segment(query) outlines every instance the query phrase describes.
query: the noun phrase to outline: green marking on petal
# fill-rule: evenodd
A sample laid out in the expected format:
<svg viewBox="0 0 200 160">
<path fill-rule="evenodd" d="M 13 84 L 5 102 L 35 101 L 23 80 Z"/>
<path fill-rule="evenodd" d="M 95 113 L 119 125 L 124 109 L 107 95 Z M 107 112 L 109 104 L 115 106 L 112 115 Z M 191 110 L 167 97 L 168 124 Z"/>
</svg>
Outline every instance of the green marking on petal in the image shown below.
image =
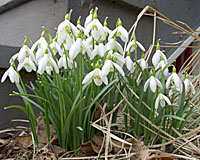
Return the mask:
<svg viewBox="0 0 200 160">
<path fill-rule="evenodd" d="M 94 79 L 102 79 L 97 75 L 92 78 Z"/>
</svg>

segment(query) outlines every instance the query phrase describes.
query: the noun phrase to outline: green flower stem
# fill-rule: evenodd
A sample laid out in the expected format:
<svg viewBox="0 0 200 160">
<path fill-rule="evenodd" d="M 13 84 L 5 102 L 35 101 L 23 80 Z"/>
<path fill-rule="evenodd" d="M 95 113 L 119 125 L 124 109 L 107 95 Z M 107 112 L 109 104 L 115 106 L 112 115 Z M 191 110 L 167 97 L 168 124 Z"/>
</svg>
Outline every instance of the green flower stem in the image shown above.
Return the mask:
<svg viewBox="0 0 200 160">
<path fill-rule="evenodd" d="M 80 80 L 79 78 L 80 82 L 79 81 L 80 89 L 80 100 L 81 100 L 83 96 L 82 87 L 83 72 L 83 64 L 82 59 L 83 61 L 82 52 L 80 52 L 79 55 L 80 70 L 79 72 Z M 83 125 L 82 124 L 82 103 L 81 101 L 79 108 L 79 126 Z"/>
<path fill-rule="evenodd" d="M 63 115 L 63 108 L 64 108 L 62 104 L 62 95 L 60 91 L 61 90 L 61 86 L 60 81 L 59 74 L 56 74 L 56 81 L 58 88 L 58 97 L 59 105 L 60 113 L 61 127 L 61 146 L 64 147 L 64 140 L 63 140 L 65 135 L 63 135 L 64 123 L 64 119 L 63 119 L 65 115 Z"/>
</svg>

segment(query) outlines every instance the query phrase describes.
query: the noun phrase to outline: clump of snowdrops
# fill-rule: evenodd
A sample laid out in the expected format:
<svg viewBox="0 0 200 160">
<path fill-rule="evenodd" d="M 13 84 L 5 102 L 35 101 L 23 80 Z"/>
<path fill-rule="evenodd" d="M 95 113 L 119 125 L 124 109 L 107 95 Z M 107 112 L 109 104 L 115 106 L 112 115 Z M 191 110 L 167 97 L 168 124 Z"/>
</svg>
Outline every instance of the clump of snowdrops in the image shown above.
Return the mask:
<svg viewBox="0 0 200 160">
<path fill-rule="evenodd" d="M 159 41 L 157 43 L 157 47 L 152 59 L 153 66 L 148 66 L 145 57 L 145 49 L 141 43 L 137 41 L 133 32 L 131 38 L 122 24 L 122 20 L 118 19 L 114 30 L 109 29 L 107 25 L 107 16 L 103 25 L 98 19 L 97 8 L 91 10 L 85 21 L 84 26 L 80 24 L 80 16 L 76 25 L 70 22 L 71 11 L 65 16 L 65 20 L 58 25 L 56 35 L 54 39 L 45 27 L 37 42 L 32 42 L 30 38 L 26 37 L 24 44 L 18 53 L 15 54 L 10 60 L 10 67 L 4 74 L 1 80 L 3 83 L 8 76 L 11 82 L 16 84 L 18 91 L 13 93 L 12 96 L 20 96 L 24 99 L 25 106 L 10 106 L 6 108 L 18 108 L 22 110 L 27 114 L 35 143 L 37 144 L 37 137 L 35 129 L 36 119 L 32 106 L 37 106 L 42 112 L 46 123 L 48 141 L 50 137 L 49 125 L 52 124 L 57 134 L 60 146 L 68 150 L 77 149 L 85 141 L 90 140 L 96 131 L 90 127 L 90 123 L 94 121 L 95 113 L 100 104 L 107 104 L 108 111 L 112 109 L 118 104 L 121 99 L 125 99 L 124 104 L 124 117 L 126 130 L 136 136 L 144 138 L 145 143 L 150 143 L 149 139 L 154 140 L 157 136 L 162 140 L 166 133 L 177 135 L 171 130 L 176 127 L 181 133 L 187 119 L 192 115 L 193 110 L 189 108 L 188 99 L 185 104 L 185 94 L 190 87 L 194 95 L 196 92 L 186 73 L 184 81 L 177 75 L 175 67 L 173 65 L 173 72 L 169 73 L 168 68 L 173 63 L 169 63 L 164 53 L 160 50 Z M 29 86 L 24 84 L 19 72 L 22 68 L 29 72 L 35 72 L 37 78 L 34 84 L 31 82 Z M 27 92 L 27 87 L 33 91 L 33 95 Z M 178 104 L 173 104 L 178 96 Z M 139 58 L 138 50 L 142 53 Z M 130 123 L 128 126 L 128 120 L 131 116 Z M 36 101 L 32 99 L 36 97 Z M 163 132 L 159 133 L 161 129 Z"/>
</svg>

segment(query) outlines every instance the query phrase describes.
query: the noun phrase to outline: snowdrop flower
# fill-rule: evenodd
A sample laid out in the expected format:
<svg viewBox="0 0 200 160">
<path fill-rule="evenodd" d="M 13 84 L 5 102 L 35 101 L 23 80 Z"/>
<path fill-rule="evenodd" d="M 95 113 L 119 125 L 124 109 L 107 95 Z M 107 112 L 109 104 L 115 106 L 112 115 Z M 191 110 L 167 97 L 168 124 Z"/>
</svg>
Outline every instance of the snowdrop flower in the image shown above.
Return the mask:
<svg viewBox="0 0 200 160">
<path fill-rule="evenodd" d="M 9 68 L 3 75 L 1 79 L 1 83 L 2 83 L 6 80 L 7 76 L 8 76 L 11 82 L 14 83 L 19 83 L 19 78 L 17 73 L 14 68 L 12 64 L 11 64 Z"/>
<path fill-rule="evenodd" d="M 27 72 L 32 72 L 32 70 L 36 71 L 36 67 L 34 63 L 30 57 L 26 57 L 24 61 L 23 62 L 18 64 L 17 70 L 19 71 L 24 67 L 25 68 Z"/>
<path fill-rule="evenodd" d="M 19 52 L 12 56 L 12 57 L 9 62 L 10 63 L 12 62 L 10 61 L 17 59 L 19 63 L 24 63 L 22 62 L 26 59 L 25 58 L 30 56 L 33 61 L 37 61 L 35 59 L 35 57 L 33 53 L 29 47 L 27 45 L 27 39 L 25 39 L 24 44 L 20 50 Z"/>
<path fill-rule="evenodd" d="M 138 63 L 142 69 L 143 70 L 146 68 L 148 68 L 148 64 L 144 58 L 144 54 L 142 53 L 141 59 L 137 60 Z"/>
<path fill-rule="evenodd" d="M 152 62 L 154 66 L 154 67 L 158 67 L 157 66 L 161 60 L 164 60 L 165 64 L 169 64 L 168 63 L 166 56 L 161 52 L 163 51 L 160 51 L 159 39 L 157 42 L 157 46 L 156 51 L 153 56 L 152 58 Z"/>
<path fill-rule="evenodd" d="M 59 70 L 57 65 L 55 61 L 52 57 L 52 56 L 49 52 L 47 48 L 45 51 L 45 52 L 44 56 L 38 61 L 38 72 L 39 74 L 43 74 L 45 70 L 46 70 L 49 75 L 49 72 L 48 71 L 53 69 L 49 69 L 51 68 L 52 66 L 56 73 L 59 73 Z M 50 66 L 51 66 L 51 67 L 47 67 Z"/>
<path fill-rule="evenodd" d="M 122 26 L 122 21 L 120 19 L 119 17 L 117 21 L 117 26 L 110 34 L 108 38 L 109 41 L 112 37 L 113 39 L 115 35 L 121 38 L 122 41 L 126 43 L 127 41 L 128 43 L 128 33 L 126 29 Z"/>
<path fill-rule="evenodd" d="M 159 103 L 161 107 L 165 107 L 167 101 L 168 106 L 169 105 L 171 105 L 171 103 L 168 97 L 164 95 L 161 93 L 159 93 L 156 99 L 155 104 L 155 109 L 157 110 L 159 106 Z"/>
<path fill-rule="evenodd" d="M 189 75 L 187 74 L 186 73 L 185 80 L 183 81 L 185 88 L 186 93 L 187 92 L 190 86 L 192 94 L 195 95 L 195 89 L 193 85 L 189 79 Z"/>
<path fill-rule="evenodd" d="M 150 85 L 150 88 L 153 93 L 155 93 L 157 88 L 157 86 L 161 88 L 162 88 L 162 84 L 161 83 L 158 79 L 153 76 L 153 72 L 151 70 L 150 77 L 145 83 L 144 86 L 144 92 L 146 92 L 149 85 Z"/>
<path fill-rule="evenodd" d="M 60 46 L 57 41 L 57 36 L 50 45 L 49 45 L 52 50 L 55 56 L 56 55 L 57 51 L 60 56 L 64 55 L 63 54 L 63 52 Z"/>
<path fill-rule="evenodd" d="M 45 38 L 44 37 L 45 35 L 44 34 L 46 33 L 42 32 L 41 38 L 35 42 L 31 48 L 32 53 L 37 47 L 37 50 L 35 54 L 36 56 L 36 60 L 39 60 L 42 56 L 43 58 L 44 53 L 46 48 L 48 48 L 48 44 Z"/>
<path fill-rule="evenodd" d="M 182 83 L 179 77 L 176 72 L 176 68 L 174 66 L 172 74 L 169 76 L 166 82 L 166 88 L 169 88 L 170 84 L 173 84 L 170 82 L 173 82 L 177 90 L 183 91 L 181 89 L 181 87 Z"/>
<path fill-rule="evenodd" d="M 67 35 L 65 40 L 63 41 L 63 45 L 66 51 L 70 51 L 69 50 L 74 42 L 75 42 L 73 38 L 70 37 L 70 35 Z"/>
<path fill-rule="evenodd" d="M 145 48 L 144 47 L 141 43 L 137 41 L 133 38 L 133 40 L 128 43 L 126 50 L 127 51 L 133 52 L 134 51 L 136 46 L 137 46 L 144 52 L 145 52 Z"/>
<path fill-rule="evenodd" d="M 103 57 L 106 51 L 104 44 L 101 42 L 100 41 L 99 45 L 95 46 L 94 50 L 93 50 L 90 58 L 91 60 L 97 55 L 101 55 L 99 56 Z"/>
<path fill-rule="evenodd" d="M 108 58 L 105 62 L 103 67 L 102 68 L 102 76 L 107 76 L 109 73 L 110 72 L 114 71 L 114 67 L 118 70 L 121 75 L 124 76 L 125 75 L 124 72 L 121 67 L 117 64 L 113 62 L 112 62 L 111 58 L 112 60 L 111 55 L 108 55 Z"/>
<path fill-rule="evenodd" d="M 97 86 L 101 86 L 102 85 L 102 81 L 106 86 L 108 84 L 108 80 L 107 77 L 102 75 L 102 71 L 98 68 L 95 68 L 94 70 L 87 74 L 85 78 L 83 79 L 82 84 L 86 84 L 87 83 L 93 78 L 94 82 Z"/>
<path fill-rule="evenodd" d="M 47 48 L 48 46 L 48 44 L 45 38 L 44 39 L 45 35 L 45 32 L 43 31 L 39 40 L 36 41 L 31 48 L 32 53 L 37 47 L 40 48 Z"/>
<path fill-rule="evenodd" d="M 83 53 L 86 52 L 88 52 L 86 53 L 90 56 L 88 57 L 92 57 L 92 55 L 89 45 L 84 39 L 84 42 L 81 38 L 81 32 L 79 32 L 77 39 L 72 45 L 69 51 L 69 56 L 70 60 L 71 60 L 75 59 L 78 54 L 82 51 Z"/>
<path fill-rule="evenodd" d="M 104 30 L 102 25 L 98 19 L 97 18 L 97 13 L 95 12 L 93 16 L 93 20 L 86 26 L 85 31 L 85 35 L 86 35 L 88 36 L 91 31 L 91 33 L 92 37 L 97 41 L 98 41 L 100 37 L 104 40 L 105 38 Z"/>
<path fill-rule="evenodd" d="M 116 41 L 112 38 L 112 40 L 111 38 L 105 46 L 106 47 L 106 51 L 115 49 L 116 47 L 118 51 L 122 54 L 123 54 L 123 49 L 121 45 Z"/>
<path fill-rule="evenodd" d="M 114 51 L 114 53 L 112 53 L 113 51 L 109 51 L 109 53 L 111 56 L 114 62 L 117 63 L 122 68 L 125 63 L 125 60 L 124 58 L 123 55 L 120 54 L 118 53 L 117 53 L 117 51 Z M 112 53 L 112 54 L 111 54 Z"/>
<path fill-rule="evenodd" d="M 132 73 L 134 72 L 135 67 L 135 63 L 133 63 L 133 60 L 132 62 L 130 55 L 130 51 L 129 53 L 128 51 L 127 56 L 125 59 L 125 63 L 128 70 Z"/>
<path fill-rule="evenodd" d="M 174 93 L 176 96 L 179 95 L 182 91 L 182 86 L 181 84 L 181 88 L 176 88 L 176 87 L 172 82 L 172 84 L 168 93 L 169 97 L 171 97 Z"/>
<path fill-rule="evenodd" d="M 166 63 L 162 57 L 160 57 L 161 60 L 157 65 L 155 69 L 157 70 L 157 69 L 161 68 L 162 71 L 164 68 L 165 68 L 165 69 L 163 72 L 164 76 L 168 76 L 169 71 L 167 67 L 166 69 L 165 67 L 166 67 L 167 64 Z"/>
<path fill-rule="evenodd" d="M 86 28 L 88 24 L 92 21 L 94 12 L 93 8 L 92 10 L 91 8 L 90 13 L 86 18 L 84 25 L 85 29 Z"/>
<path fill-rule="evenodd" d="M 58 62 L 58 67 L 60 68 L 64 67 L 62 68 L 66 69 L 68 68 L 71 69 L 73 68 L 73 60 L 70 60 L 64 53 L 60 58 Z M 75 62 L 75 67 L 77 67 L 77 65 L 75 61 L 74 64 Z"/>
<path fill-rule="evenodd" d="M 70 18 L 72 10 L 70 10 L 70 12 L 65 16 L 65 20 L 58 25 L 58 29 L 57 32 L 58 36 L 58 40 L 59 44 L 62 44 L 65 39 L 66 39 L 67 35 L 72 33 L 75 37 L 76 36 L 78 35 L 78 30 L 74 24 L 70 22 Z"/>
<path fill-rule="evenodd" d="M 84 33 L 85 32 L 85 28 L 81 26 L 80 20 L 81 16 L 80 15 L 77 21 L 77 28 L 80 30 L 82 30 L 80 31 Z"/>
</svg>

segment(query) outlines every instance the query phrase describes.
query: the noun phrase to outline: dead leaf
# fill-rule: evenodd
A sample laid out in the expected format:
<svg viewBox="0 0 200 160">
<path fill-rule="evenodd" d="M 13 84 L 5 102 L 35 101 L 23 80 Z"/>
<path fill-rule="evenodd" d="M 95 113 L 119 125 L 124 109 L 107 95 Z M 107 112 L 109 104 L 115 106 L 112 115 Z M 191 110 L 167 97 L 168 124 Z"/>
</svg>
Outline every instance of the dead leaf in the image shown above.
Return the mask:
<svg viewBox="0 0 200 160">
<path fill-rule="evenodd" d="M 30 147 L 33 143 L 31 134 L 27 134 L 29 135 L 25 135 L 19 136 L 17 138 L 18 144 L 24 147 Z"/>
<path fill-rule="evenodd" d="M 62 148 L 56 145 L 52 145 L 52 149 L 55 154 L 56 154 L 57 158 L 60 154 L 65 152 L 65 149 Z"/>
<path fill-rule="evenodd" d="M 176 160 L 178 159 L 174 158 L 168 154 L 162 153 L 164 154 L 157 155 L 153 155 L 148 157 L 147 160 Z"/>
<path fill-rule="evenodd" d="M 81 150 L 84 154 L 89 156 L 90 155 L 95 155 L 99 153 L 100 151 L 100 147 L 97 146 L 91 143 L 93 142 L 89 141 L 87 142 L 86 142 L 82 144 L 81 145 Z"/>
</svg>

